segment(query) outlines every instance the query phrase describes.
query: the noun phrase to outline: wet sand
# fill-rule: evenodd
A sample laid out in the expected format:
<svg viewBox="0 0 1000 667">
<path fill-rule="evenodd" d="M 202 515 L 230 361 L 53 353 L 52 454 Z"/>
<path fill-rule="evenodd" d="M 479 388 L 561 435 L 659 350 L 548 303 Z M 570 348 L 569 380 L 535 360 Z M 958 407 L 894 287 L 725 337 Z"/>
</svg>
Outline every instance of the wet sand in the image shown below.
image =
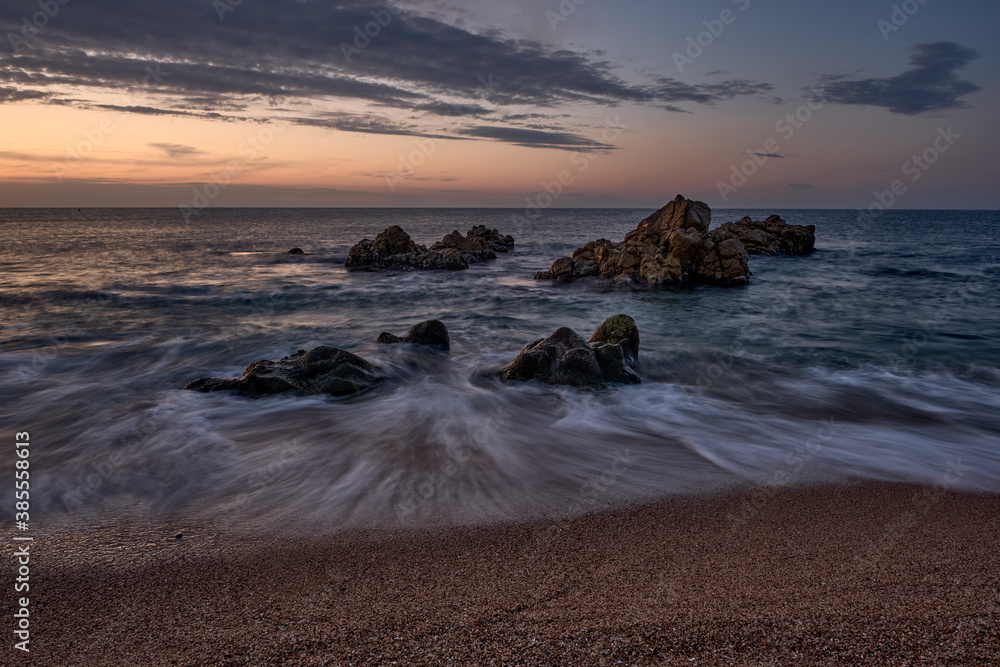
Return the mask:
<svg viewBox="0 0 1000 667">
<path fill-rule="evenodd" d="M 677 499 L 568 520 L 464 528 L 350 531 L 296 537 L 247 535 L 176 524 L 147 527 L 121 523 L 74 533 L 39 534 L 32 548 L 32 653 L 2 664 L 69 665 L 652 664 L 1000 664 L 1000 497 L 946 492 L 907 485 L 865 483 L 851 486 L 730 493 L 707 498 Z M 12 613 L 12 594 L 3 597 L 3 615 Z"/>
</svg>

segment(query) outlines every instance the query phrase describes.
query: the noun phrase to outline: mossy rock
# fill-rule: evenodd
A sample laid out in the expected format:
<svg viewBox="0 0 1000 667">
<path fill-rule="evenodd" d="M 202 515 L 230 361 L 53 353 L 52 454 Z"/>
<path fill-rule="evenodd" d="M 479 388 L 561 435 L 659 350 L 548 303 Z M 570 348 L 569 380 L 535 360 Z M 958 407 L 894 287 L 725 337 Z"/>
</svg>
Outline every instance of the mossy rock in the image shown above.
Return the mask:
<svg viewBox="0 0 1000 667">
<path fill-rule="evenodd" d="M 506 381 L 523 381 L 538 380 L 546 384 L 578 386 L 597 386 L 609 383 L 637 383 L 642 381 L 635 371 L 638 353 L 638 331 L 633 319 L 625 315 L 619 315 L 604 322 L 589 342 L 570 328 L 560 328 L 549 337 L 536 341 L 529 345 L 507 366 L 501 371 L 500 378 Z"/>
</svg>

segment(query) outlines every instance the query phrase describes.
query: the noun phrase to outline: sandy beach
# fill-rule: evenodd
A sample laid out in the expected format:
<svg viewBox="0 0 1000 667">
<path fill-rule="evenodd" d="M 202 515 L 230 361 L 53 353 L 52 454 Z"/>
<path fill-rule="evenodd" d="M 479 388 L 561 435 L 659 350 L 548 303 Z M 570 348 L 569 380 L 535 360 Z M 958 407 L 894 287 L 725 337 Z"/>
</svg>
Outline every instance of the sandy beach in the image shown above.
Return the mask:
<svg viewBox="0 0 1000 667">
<path fill-rule="evenodd" d="M 683 498 L 568 520 L 474 527 L 336 532 L 295 537 L 230 535 L 180 523 L 150 527 L 120 524 L 85 531 L 42 536 L 34 545 L 31 664 L 97 665 L 630 664 L 996 664 L 1000 657 L 1000 570 L 997 566 L 1000 497 L 955 493 L 907 485 L 867 482 L 852 486 L 736 492 L 705 498 Z"/>
</svg>

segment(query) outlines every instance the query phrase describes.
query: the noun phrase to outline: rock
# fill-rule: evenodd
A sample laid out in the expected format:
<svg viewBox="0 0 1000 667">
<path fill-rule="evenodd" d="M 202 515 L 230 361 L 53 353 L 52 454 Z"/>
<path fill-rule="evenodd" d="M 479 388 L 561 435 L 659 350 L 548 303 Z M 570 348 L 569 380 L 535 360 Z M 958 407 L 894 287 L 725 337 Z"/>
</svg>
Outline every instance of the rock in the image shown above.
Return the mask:
<svg viewBox="0 0 1000 667">
<path fill-rule="evenodd" d="M 789 225 L 777 215 L 772 215 L 763 221 L 755 221 L 747 216 L 736 222 L 730 222 L 720 225 L 719 229 L 725 229 L 738 238 L 749 254 L 760 255 L 774 255 L 778 254 L 801 255 L 813 253 L 815 243 L 815 225 Z"/>
<path fill-rule="evenodd" d="M 567 282 L 573 279 L 573 268 L 574 264 L 572 258 L 568 257 L 563 257 L 554 261 L 551 268 L 551 279 L 563 282 Z"/>
<path fill-rule="evenodd" d="M 489 229 L 482 225 L 475 227 L 467 233 L 466 237 L 473 249 L 482 246 L 487 258 L 492 259 L 496 257 L 495 253 L 505 253 L 510 251 L 514 248 L 515 240 L 511 235 L 504 235 L 495 229 Z"/>
<path fill-rule="evenodd" d="M 548 384 L 579 386 L 594 386 L 606 383 L 637 383 L 641 381 L 635 370 L 638 358 L 639 333 L 633 319 L 626 315 L 617 315 L 603 322 L 588 342 L 570 328 L 563 327 L 557 330 L 550 336 L 529 345 L 499 374 L 504 381 L 526 381 L 536 379 Z"/>
<path fill-rule="evenodd" d="M 592 277 L 657 286 L 684 286 L 696 284 L 710 284 L 734 286 L 747 284 L 750 276 L 747 254 L 735 233 L 718 229 L 710 231 L 711 213 L 708 205 L 679 196 L 644 220 L 618 244 L 605 239 L 591 242 L 576 250 L 571 258 L 563 257 L 556 260 L 549 271 L 538 272 L 535 278 L 566 282 L 579 278 Z"/>
<path fill-rule="evenodd" d="M 373 242 L 366 238 L 350 249 L 346 264 L 347 268 L 362 269 L 402 269 L 415 267 L 418 262 L 418 258 L 427 255 L 426 247 L 416 244 L 400 226 L 391 226 L 378 235 Z"/>
<path fill-rule="evenodd" d="M 613 346 L 619 346 L 627 359 L 630 359 L 633 365 L 637 364 L 639 347 L 639 331 L 633 318 L 627 315 L 620 314 L 608 318 L 600 325 L 588 341 L 589 344 L 605 344 Z"/>
<path fill-rule="evenodd" d="M 405 343 L 434 347 L 447 352 L 450 348 L 450 341 L 447 327 L 440 320 L 432 320 L 419 323 L 410 328 L 408 332 L 402 337 L 386 332 L 381 333 L 376 339 L 376 343 L 388 344 Z"/>
<path fill-rule="evenodd" d="M 183 533 L 181 532 L 179 532 L 175 534 L 174 538 L 180 540 L 178 539 L 182 539 L 183 535 Z"/>
<path fill-rule="evenodd" d="M 460 270 L 468 268 L 470 264 L 496 258 L 496 253 L 510 251 L 515 243 L 513 237 L 501 235 L 497 230 L 490 230 L 483 226 L 474 227 L 464 237 L 456 230 L 428 248 L 413 242 L 408 234 L 398 226 L 391 226 L 372 240 L 364 239 L 350 249 L 346 264 L 347 268 L 358 270 L 402 269 L 439 270 Z"/>
<path fill-rule="evenodd" d="M 383 378 L 376 366 L 352 353 L 333 347 L 322 346 L 306 352 L 302 351 L 279 360 L 262 360 L 247 366 L 241 378 L 199 378 L 186 385 L 184 389 L 204 392 L 231 390 L 253 397 L 292 392 L 302 395 L 327 394 L 335 396 L 345 396 L 361 392 L 381 382 Z"/>
<path fill-rule="evenodd" d="M 296 247 L 291 249 L 290 249 L 287 254 L 297 255 L 301 255 L 305 253 L 304 252 L 301 248 Z"/>
<path fill-rule="evenodd" d="M 380 333 L 375 342 L 381 344 L 393 344 L 405 342 L 402 337 L 396 335 L 391 333 L 385 332 Z"/>
<path fill-rule="evenodd" d="M 696 250 L 693 262 L 695 269 L 696 282 L 715 285 L 728 286 L 744 285 L 748 283 L 748 254 L 738 239 L 727 230 L 714 229 L 705 236 Z"/>
</svg>

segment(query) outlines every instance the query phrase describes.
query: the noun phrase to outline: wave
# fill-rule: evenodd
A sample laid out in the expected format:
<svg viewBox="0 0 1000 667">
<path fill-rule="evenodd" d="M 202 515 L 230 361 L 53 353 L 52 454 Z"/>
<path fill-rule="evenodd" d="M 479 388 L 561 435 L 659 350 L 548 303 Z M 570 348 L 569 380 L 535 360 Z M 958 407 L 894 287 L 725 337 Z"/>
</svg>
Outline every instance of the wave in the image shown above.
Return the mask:
<svg viewBox="0 0 1000 667">
<path fill-rule="evenodd" d="M 792 483 L 869 478 L 934 483 L 956 462 L 964 468 L 955 488 L 1000 492 L 1000 427 L 993 418 L 1000 406 L 996 389 L 948 374 L 897 375 L 873 371 L 787 373 L 787 368 L 755 377 L 729 378 L 728 390 L 648 380 L 641 385 L 590 390 L 527 384 L 504 385 L 489 374 L 507 355 L 503 350 L 475 351 L 457 347 L 452 357 L 371 346 L 363 352 L 387 370 L 394 380 L 366 395 L 345 399 L 275 397 L 255 400 L 222 394 L 203 395 L 176 389 L 195 374 L 191 367 L 233 353 L 205 342 L 180 339 L 146 348 L 124 343 L 91 351 L 87 358 L 55 359 L 46 371 L 49 385 L 18 398 L 4 391 L 20 426 L 46 438 L 35 459 L 40 478 L 36 506 L 46 515 L 71 521 L 83 512 L 113 507 L 239 523 L 304 522 L 334 526 L 424 522 L 472 523 L 594 510 L 603 506 L 780 479 Z M 15 385 L 9 354 L 0 356 L 5 389 Z M 273 357 L 292 347 L 272 339 Z M 240 364 L 209 371 L 239 375 Z"/>
</svg>

